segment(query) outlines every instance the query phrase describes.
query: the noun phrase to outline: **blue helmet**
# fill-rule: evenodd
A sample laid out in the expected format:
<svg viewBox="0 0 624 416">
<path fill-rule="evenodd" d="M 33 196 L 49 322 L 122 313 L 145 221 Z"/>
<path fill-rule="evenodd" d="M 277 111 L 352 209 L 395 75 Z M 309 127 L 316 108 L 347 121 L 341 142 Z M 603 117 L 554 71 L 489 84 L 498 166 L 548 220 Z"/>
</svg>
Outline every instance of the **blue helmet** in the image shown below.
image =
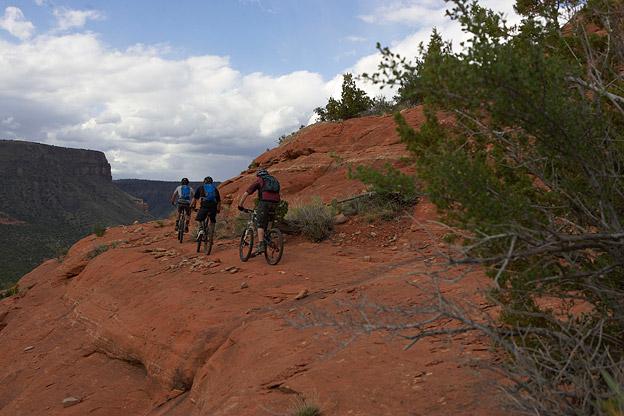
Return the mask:
<svg viewBox="0 0 624 416">
<path fill-rule="evenodd" d="M 267 170 L 263 168 L 257 171 L 256 176 L 261 177 L 259 176 L 264 176 L 269 174 Z"/>
</svg>

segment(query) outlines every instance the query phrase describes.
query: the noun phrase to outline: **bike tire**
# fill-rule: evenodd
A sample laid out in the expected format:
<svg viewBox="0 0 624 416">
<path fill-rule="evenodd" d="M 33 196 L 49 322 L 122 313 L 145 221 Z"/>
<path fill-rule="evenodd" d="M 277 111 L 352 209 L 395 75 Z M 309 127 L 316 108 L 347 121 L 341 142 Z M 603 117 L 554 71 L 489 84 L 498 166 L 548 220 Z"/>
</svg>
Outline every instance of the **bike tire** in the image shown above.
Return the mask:
<svg viewBox="0 0 624 416">
<path fill-rule="evenodd" d="M 209 236 L 205 234 L 205 239 L 204 251 L 206 255 L 210 255 L 213 244 L 214 238 L 214 228 L 210 231 L 209 235 L 210 234 Z"/>
<path fill-rule="evenodd" d="M 180 218 L 178 224 L 178 238 L 180 243 L 184 242 L 183 241 L 184 230 L 185 218 L 185 214 L 183 209 L 180 214 Z"/>
<path fill-rule="evenodd" d="M 284 241 L 282 232 L 276 228 L 267 231 L 265 236 L 266 246 L 265 253 L 265 258 L 268 264 L 273 265 L 278 264 L 282 257 L 284 248 Z"/>
<path fill-rule="evenodd" d="M 254 237 L 254 232 L 252 227 L 247 227 L 242 233 L 239 245 L 239 254 L 241 261 L 246 262 L 250 257 L 253 249 Z"/>
</svg>

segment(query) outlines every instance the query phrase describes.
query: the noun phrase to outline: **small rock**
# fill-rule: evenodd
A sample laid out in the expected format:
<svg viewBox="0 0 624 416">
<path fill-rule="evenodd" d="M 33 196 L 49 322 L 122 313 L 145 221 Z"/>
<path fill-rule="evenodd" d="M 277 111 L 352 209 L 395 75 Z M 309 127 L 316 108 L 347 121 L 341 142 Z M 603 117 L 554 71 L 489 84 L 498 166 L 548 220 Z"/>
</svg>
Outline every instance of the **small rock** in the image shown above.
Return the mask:
<svg viewBox="0 0 624 416">
<path fill-rule="evenodd" d="M 334 223 L 338 225 L 346 223 L 349 221 L 349 218 L 347 217 L 343 214 L 339 214 L 334 217 Z"/>
<path fill-rule="evenodd" d="M 132 232 L 135 233 L 141 232 L 143 231 L 143 227 L 140 227 L 136 229 Z"/>
<path fill-rule="evenodd" d="M 83 398 L 79 396 L 71 396 L 66 398 L 62 401 L 63 408 L 64 407 L 65 408 L 81 403 L 83 400 Z"/>
<path fill-rule="evenodd" d="M 299 294 L 294 298 L 297 300 L 303 299 L 304 298 L 308 296 L 308 289 L 304 289 L 299 292 Z"/>
<path fill-rule="evenodd" d="M 376 237 L 377 235 L 377 233 L 373 232 L 371 232 L 370 235 L 370 237 Z"/>
<path fill-rule="evenodd" d="M 238 272 L 240 270 L 236 268 L 231 268 L 233 269 L 229 270 L 230 274 L 233 274 Z"/>
<path fill-rule="evenodd" d="M 133 223 L 133 225 L 135 225 L 139 224 L 139 221 L 137 220 L 136 219 Z"/>
<path fill-rule="evenodd" d="M 216 288 L 214 286 L 210 286 L 209 289 L 211 291 L 212 291 Z"/>
<path fill-rule="evenodd" d="M 283 275 L 287 273 L 284 271 L 278 271 L 278 273 Z"/>
<path fill-rule="evenodd" d="M 367 255 L 366 257 L 365 255 L 363 260 L 366 262 L 371 262 L 372 259 L 370 255 Z"/>
<path fill-rule="evenodd" d="M 247 282 L 243 282 L 241 285 L 241 289 L 248 288 L 248 286 Z"/>
<path fill-rule="evenodd" d="M 29 351 L 35 348 L 33 347 L 35 346 L 26 346 L 28 347 L 24 348 L 24 351 Z"/>
</svg>

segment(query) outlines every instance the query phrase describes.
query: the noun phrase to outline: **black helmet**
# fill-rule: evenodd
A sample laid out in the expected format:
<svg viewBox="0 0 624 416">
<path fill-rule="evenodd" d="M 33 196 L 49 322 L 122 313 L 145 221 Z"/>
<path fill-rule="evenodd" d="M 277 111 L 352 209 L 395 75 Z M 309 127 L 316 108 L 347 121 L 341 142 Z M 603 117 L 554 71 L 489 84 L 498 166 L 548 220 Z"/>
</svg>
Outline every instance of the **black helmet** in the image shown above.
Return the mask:
<svg viewBox="0 0 624 416">
<path fill-rule="evenodd" d="M 184 178 L 181 180 L 181 184 L 183 185 L 187 185 L 189 184 L 189 180 L 188 178 Z"/>
<path fill-rule="evenodd" d="M 267 170 L 263 168 L 257 171 L 256 176 L 261 177 L 259 176 L 264 176 L 269 174 Z"/>
<path fill-rule="evenodd" d="M 208 176 L 204 178 L 204 183 L 207 184 L 213 183 L 213 181 L 212 177 Z"/>
</svg>

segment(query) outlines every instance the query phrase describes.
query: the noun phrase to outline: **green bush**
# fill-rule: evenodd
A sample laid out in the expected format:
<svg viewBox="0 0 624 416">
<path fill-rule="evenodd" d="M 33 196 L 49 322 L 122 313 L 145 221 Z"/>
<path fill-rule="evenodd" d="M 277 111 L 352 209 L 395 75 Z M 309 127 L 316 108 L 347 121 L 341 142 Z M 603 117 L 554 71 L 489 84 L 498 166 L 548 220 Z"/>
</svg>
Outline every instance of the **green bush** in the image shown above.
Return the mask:
<svg viewBox="0 0 624 416">
<path fill-rule="evenodd" d="M 350 163 L 347 175 L 348 179 L 357 179 L 369 186 L 367 191 L 375 193 L 375 198 L 380 200 L 381 203 L 392 202 L 408 205 L 416 201 L 417 193 L 416 186 L 413 177 L 405 174 L 396 169 L 387 161 L 383 167 L 386 171 L 386 174 L 369 166 L 361 165 L 354 167 Z"/>
<path fill-rule="evenodd" d="M 87 259 L 90 260 L 109 250 L 113 249 L 117 247 L 121 244 L 122 244 L 122 241 L 115 241 L 108 244 L 106 244 L 94 245 L 94 248 L 87 255 Z"/>
<path fill-rule="evenodd" d="M 2 292 L 0 292 L 0 299 L 6 298 L 14 295 L 19 293 L 20 292 L 18 284 Z"/>
<path fill-rule="evenodd" d="M 316 242 L 322 241 L 330 236 L 334 225 L 334 215 L 332 209 L 324 206 L 318 200 L 313 203 L 290 209 L 284 220 L 289 223 L 292 227 L 298 230 L 310 240 Z"/>
<path fill-rule="evenodd" d="M 106 232 L 106 227 L 102 226 L 99 222 L 96 222 L 92 228 L 94 234 L 98 237 L 102 237 Z"/>
<path fill-rule="evenodd" d="M 356 117 L 361 113 L 370 109 L 374 101 L 370 99 L 363 90 L 357 88 L 352 74 L 347 73 L 343 75 L 343 82 L 342 87 L 341 100 L 337 100 L 333 98 L 329 98 L 326 108 L 318 107 L 314 110 L 321 121 L 342 121 Z"/>
</svg>

